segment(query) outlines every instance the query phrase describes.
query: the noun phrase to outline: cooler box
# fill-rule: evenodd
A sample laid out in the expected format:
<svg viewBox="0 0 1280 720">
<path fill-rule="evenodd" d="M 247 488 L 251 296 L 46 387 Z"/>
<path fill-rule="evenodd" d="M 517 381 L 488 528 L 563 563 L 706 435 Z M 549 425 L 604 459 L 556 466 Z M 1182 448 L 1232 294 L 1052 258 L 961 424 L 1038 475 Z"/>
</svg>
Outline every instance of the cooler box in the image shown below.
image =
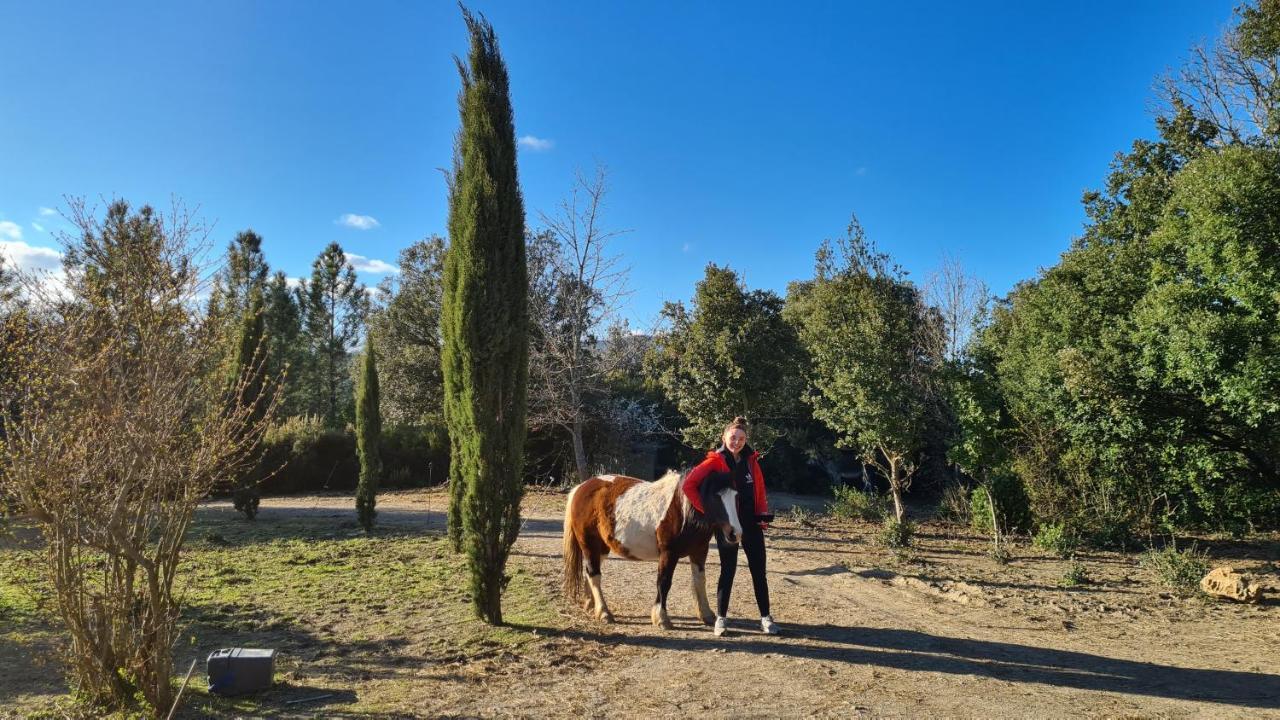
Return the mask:
<svg viewBox="0 0 1280 720">
<path fill-rule="evenodd" d="M 207 657 L 207 665 L 209 690 L 217 694 L 230 695 L 252 692 L 267 689 L 272 685 L 274 674 L 274 661 L 276 653 L 275 649 L 260 649 L 235 648 L 216 650 Z"/>
</svg>

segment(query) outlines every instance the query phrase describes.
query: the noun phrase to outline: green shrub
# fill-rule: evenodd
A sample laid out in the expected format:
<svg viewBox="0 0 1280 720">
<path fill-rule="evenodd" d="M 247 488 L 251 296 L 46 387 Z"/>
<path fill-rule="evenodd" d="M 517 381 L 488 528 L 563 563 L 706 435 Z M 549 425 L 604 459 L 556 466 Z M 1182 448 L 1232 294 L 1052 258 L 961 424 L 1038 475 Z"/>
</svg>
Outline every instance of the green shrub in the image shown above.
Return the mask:
<svg viewBox="0 0 1280 720">
<path fill-rule="evenodd" d="M 880 543 L 889 548 L 906 548 L 910 546 L 915 532 L 914 524 L 910 521 L 905 519 L 900 521 L 891 515 L 885 517 L 879 536 Z"/>
<path fill-rule="evenodd" d="M 817 526 L 816 519 L 816 514 L 800 505 L 793 505 L 789 510 L 786 516 L 790 521 L 798 525 L 811 528 Z"/>
<path fill-rule="evenodd" d="M 1012 555 L 1007 542 L 1002 541 L 993 546 L 988 555 L 992 560 L 1001 565 L 1007 565 L 1012 559 Z"/>
<path fill-rule="evenodd" d="M 1190 595 L 1199 593 L 1199 583 L 1209 570 L 1209 561 L 1206 553 L 1197 549 L 1195 545 L 1185 550 L 1178 550 L 1173 543 L 1160 549 L 1152 549 L 1143 554 L 1141 562 L 1143 567 L 1154 573 L 1158 582 L 1163 586 L 1182 594 Z"/>
<path fill-rule="evenodd" d="M 953 482 L 946 485 L 939 502 L 938 515 L 939 519 L 966 524 L 969 524 L 972 516 L 968 489 L 958 482 Z"/>
<path fill-rule="evenodd" d="M 427 422 L 419 425 L 400 425 L 383 428 L 381 447 L 383 464 L 388 472 L 386 487 L 419 487 L 444 483 L 449 477 L 449 444 L 447 430 L 441 422 Z"/>
<path fill-rule="evenodd" d="M 1031 517 L 1027 496 L 1021 483 L 1017 478 L 997 476 L 984 486 L 975 487 L 971 493 L 970 499 L 971 527 L 985 533 L 992 533 L 992 518 L 986 490 L 988 488 L 995 503 L 995 513 L 1001 534 L 1030 529 Z"/>
<path fill-rule="evenodd" d="M 1114 515 L 1101 515 L 1087 519 L 1084 523 L 1085 527 L 1085 539 L 1090 546 L 1098 548 L 1124 550 L 1136 545 L 1134 540 L 1135 534 L 1132 519 Z"/>
<path fill-rule="evenodd" d="M 354 434 L 350 427 L 340 430 L 325 427 L 322 418 L 315 416 L 293 416 L 268 429 L 263 438 L 263 452 L 257 467 L 252 470 L 262 478 L 261 491 L 265 494 L 282 494 L 328 490 L 352 490 L 358 482 L 359 465 Z M 380 448 L 385 474 L 384 487 L 397 488 L 438 484 L 447 480 L 449 467 L 449 449 L 447 431 L 441 423 L 433 422 L 420 425 L 383 427 Z"/>
<path fill-rule="evenodd" d="M 1040 549 L 1053 553 L 1063 559 L 1070 558 L 1078 548 L 1079 542 L 1075 535 L 1062 523 L 1050 523 L 1041 526 L 1033 540 L 1033 544 Z"/>
<path fill-rule="evenodd" d="M 1090 579 L 1087 569 L 1082 563 L 1073 560 L 1068 567 L 1060 581 L 1060 584 L 1065 587 L 1074 587 L 1089 583 Z"/>
<path fill-rule="evenodd" d="M 834 499 L 830 506 L 830 514 L 834 517 L 851 520 L 878 521 L 889 513 L 889 500 L 886 496 L 863 492 L 851 486 L 837 486 L 833 488 Z"/>
</svg>

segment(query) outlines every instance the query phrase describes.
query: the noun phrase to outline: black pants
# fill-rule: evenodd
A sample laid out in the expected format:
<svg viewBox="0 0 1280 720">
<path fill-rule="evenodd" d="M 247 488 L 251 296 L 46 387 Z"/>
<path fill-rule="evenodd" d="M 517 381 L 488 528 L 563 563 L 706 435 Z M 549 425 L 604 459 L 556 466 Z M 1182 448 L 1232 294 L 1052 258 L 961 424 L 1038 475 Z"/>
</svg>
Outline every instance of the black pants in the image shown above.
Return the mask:
<svg viewBox="0 0 1280 720">
<path fill-rule="evenodd" d="M 763 531 L 756 522 L 748 520 L 741 536 L 741 547 L 745 552 L 752 579 L 756 601 L 761 616 L 770 615 L 770 605 L 766 574 L 766 560 Z M 723 617 L 727 615 L 731 592 L 737 566 L 738 546 L 727 543 L 721 532 L 716 530 L 716 536 L 720 565 L 720 573 L 717 589 L 717 615 Z"/>
</svg>

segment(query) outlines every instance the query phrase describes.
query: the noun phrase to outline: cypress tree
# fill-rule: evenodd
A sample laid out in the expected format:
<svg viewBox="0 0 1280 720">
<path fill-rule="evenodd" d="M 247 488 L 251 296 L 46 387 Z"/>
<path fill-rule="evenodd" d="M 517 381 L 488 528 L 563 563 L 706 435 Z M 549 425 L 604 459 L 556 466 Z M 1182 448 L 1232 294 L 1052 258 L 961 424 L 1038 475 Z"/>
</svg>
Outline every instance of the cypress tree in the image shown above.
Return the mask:
<svg viewBox="0 0 1280 720">
<path fill-rule="evenodd" d="M 357 391 L 356 408 L 356 437 L 360 468 L 359 481 L 356 494 L 356 504 L 359 522 L 366 532 L 371 531 L 374 524 L 377 486 L 382 467 L 379 446 L 381 434 L 381 417 L 379 407 L 379 386 L 376 359 L 373 343 L 369 342 L 363 356 Z"/>
<path fill-rule="evenodd" d="M 457 59 L 463 87 L 459 95 L 460 123 L 449 190 L 449 249 L 446 256 L 442 320 L 445 411 L 451 442 L 450 535 L 456 547 L 466 551 L 471 574 L 471 596 L 477 616 L 492 624 L 502 623 L 501 596 L 505 563 L 518 530 L 526 412 L 528 306 L 523 204 L 517 177 L 515 132 L 506 71 L 491 24 L 462 8 L 470 39 L 468 62 Z"/>
</svg>

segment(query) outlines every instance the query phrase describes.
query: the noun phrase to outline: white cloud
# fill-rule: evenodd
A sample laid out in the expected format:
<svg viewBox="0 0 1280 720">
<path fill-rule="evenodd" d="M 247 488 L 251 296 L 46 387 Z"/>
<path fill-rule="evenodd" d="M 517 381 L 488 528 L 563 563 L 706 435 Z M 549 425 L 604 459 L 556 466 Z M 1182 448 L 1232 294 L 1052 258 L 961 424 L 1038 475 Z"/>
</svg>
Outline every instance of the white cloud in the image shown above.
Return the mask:
<svg viewBox="0 0 1280 720">
<path fill-rule="evenodd" d="M 62 268 L 62 253 L 52 248 L 33 246 L 21 241 L 0 241 L 0 255 L 5 258 L 6 263 L 25 271 L 41 271 L 60 272 Z M 13 223 L 0 222 L 0 234 L 3 234 L 4 226 Z"/>
<path fill-rule="evenodd" d="M 62 262 L 62 253 L 52 248 L 33 246 L 21 241 L 0 241 L 0 257 L 6 266 L 15 267 L 42 286 L 47 298 L 68 297 L 66 284 L 67 278 Z"/>
<path fill-rule="evenodd" d="M 22 228 L 17 224 L 10 221 L 0 221 L 0 239 L 5 239 L 9 241 L 18 242 L 22 241 Z"/>
<path fill-rule="evenodd" d="M 346 213 L 338 218 L 334 223 L 347 227 L 362 230 L 368 230 L 376 228 L 380 226 L 379 222 L 371 216 Z"/>
<path fill-rule="evenodd" d="M 38 210 L 38 214 L 43 217 L 49 217 L 57 215 L 57 211 L 51 208 L 45 207 L 40 207 Z"/>
<path fill-rule="evenodd" d="M 36 222 L 32 222 L 31 225 L 32 228 L 39 232 L 46 232 L 45 227 L 40 224 Z"/>
<path fill-rule="evenodd" d="M 687 242 L 685 242 L 682 246 L 682 252 L 684 253 L 688 253 L 691 249 L 691 244 Z"/>
<path fill-rule="evenodd" d="M 518 143 L 521 146 L 537 152 L 542 152 L 551 150 L 554 146 L 554 140 L 541 138 L 531 135 L 527 135 L 519 138 Z"/>
<path fill-rule="evenodd" d="M 384 261 L 376 259 L 371 259 L 360 255 L 349 253 L 345 253 L 345 257 L 352 265 L 357 272 L 374 273 L 393 273 L 398 272 L 398 268 Z"/>
<path fill-rule="evenodd" d="M 295 289 L 300 287 L 302 283 L 302 279 L 297 277 L 286 277 L 286 284 L 288 288 Z"/>
</svg>

